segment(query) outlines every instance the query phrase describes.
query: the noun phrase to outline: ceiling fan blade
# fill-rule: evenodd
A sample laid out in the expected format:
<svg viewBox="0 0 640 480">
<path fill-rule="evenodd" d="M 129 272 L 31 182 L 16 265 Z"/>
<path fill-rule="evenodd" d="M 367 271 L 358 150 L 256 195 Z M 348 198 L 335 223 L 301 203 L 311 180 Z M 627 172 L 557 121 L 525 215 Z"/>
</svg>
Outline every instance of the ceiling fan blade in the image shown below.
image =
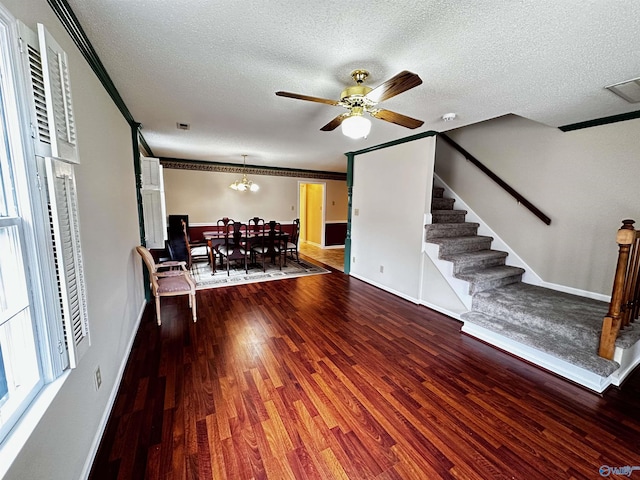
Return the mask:
<svg viewBox="0 0 640 480">
<path fill-rule="evenodd" d="M 366 95 L 366 98 L 376 103 L 378 103 L 404 92 L 421 84 L 422 80 L 418 75 L 408 71 L 403 71 L 381 84 Z"/>
<path fill-rule="evenodd" d="M 338 101 L 316 97 L 287 92 L 281 91 L 274 93 L 279 96 L 309 101 L 331 105 L 338 105 Z"/>
<path fill-rule="evenodd" d="M 320 129 L 322 131 L 331 131 L 338 127 L 342 122 L 345 118 L 349 116 L 349 113 L 344 113 L 340 115 L 339 115 L 332 120 L 327 124 Z"/>
<path fill-rule="evenodd" d="M 382 109 L 369 114 L 374 117 L 386 121 L 400 125 L 407 128 L 414 129 L 422 126 L 424 122 L 420 120 L 413 118 L 388 110 Z"/>
</svg>

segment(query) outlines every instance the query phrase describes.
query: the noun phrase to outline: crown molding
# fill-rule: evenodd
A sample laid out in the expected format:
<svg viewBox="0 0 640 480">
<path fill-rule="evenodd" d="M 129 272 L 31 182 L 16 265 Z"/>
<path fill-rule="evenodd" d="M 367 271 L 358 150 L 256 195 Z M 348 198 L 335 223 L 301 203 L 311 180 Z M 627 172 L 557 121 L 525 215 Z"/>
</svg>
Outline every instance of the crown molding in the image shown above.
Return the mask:
<svg viewBox="0 0 640 480">
<path fill-rule="evenodd" d="M 562 131 L 565 132 L 598 126 L 640 118 L 640 110 L 606 117 L 604 117 L 586 121 L 557 127 Z"/>
</svg>

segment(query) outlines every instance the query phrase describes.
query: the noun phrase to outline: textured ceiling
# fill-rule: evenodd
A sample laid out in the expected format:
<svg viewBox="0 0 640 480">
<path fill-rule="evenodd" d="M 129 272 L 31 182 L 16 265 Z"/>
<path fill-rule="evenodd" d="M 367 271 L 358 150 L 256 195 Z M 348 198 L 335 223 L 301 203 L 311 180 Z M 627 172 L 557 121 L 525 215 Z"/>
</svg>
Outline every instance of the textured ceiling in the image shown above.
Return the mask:
<svg viewBox="0 0 640 480">
<path fill-rule="evenodd" d="M 247 153 L 247 164 L 322 170 L 346 171 L 345 153 L 428 130 L 443 131 L 511 113 L 549 125 L 558 126 L 639 110 L 640 104 L 629 104 L 603 87 L 640 76 L 640 0 L 371 0 L 367 2 L 318 1 L 106 0 L 68 0 L 135 120 L 143 124 L 143 135 L 156 156 L 238 163 Z M 353 140 L 343 136 L 339 128 L 330 133 L 318 130 L 344 109 L 338 107 L 278 97 L 274 93 L 279 90 L 332 99 L 351 83 L 350 72 L 357 67 L 371 71 L 367 84 L 374 87 L 404 69 L 421 76 L 423 84 L 381 104 L 385 108 L 425 121 L 424 125 L 415 131 L 375 119 L 368 139 Z M 440 117 L 450 111 L 459 115 L 455 121 L 444 123 Z M 191 123 L 190 131 L 177 130 L 176 122 Z"/>
</svg>

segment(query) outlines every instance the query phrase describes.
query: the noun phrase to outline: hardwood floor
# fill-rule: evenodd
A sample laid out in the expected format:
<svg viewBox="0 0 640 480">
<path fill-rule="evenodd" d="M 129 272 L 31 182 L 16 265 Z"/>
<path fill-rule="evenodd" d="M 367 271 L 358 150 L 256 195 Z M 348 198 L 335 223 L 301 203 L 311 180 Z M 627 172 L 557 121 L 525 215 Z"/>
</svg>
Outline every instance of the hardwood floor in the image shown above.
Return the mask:
<svg viewBox="0 0 640 480">
<path fill-rule="evenodd" d="M 601 398 L 459 333 L 460 323 L 335 271 L 330 274 L 198 291 L 198 323 L 191 322 L 187 303 L 176 297 L 163 299 L 163 326 L 155 325 L 153 306 L 147 308 L 102 442 L 92 470 L 91 479 L 425 479 L 452 478 L 481 479 L 598 479 L 600 466 L 640 466 L 640 376 L 636 371 L 622 390 L 612 389 Z"/>
</svg>

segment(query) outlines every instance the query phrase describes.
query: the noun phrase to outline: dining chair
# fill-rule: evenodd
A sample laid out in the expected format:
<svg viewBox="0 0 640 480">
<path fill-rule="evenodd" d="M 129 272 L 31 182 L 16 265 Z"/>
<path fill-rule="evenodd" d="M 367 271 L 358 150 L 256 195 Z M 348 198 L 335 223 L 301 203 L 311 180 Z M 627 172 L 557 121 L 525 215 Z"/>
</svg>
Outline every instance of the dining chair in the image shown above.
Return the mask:
<svg viewBox="0 0 640 480">
<path fill-rule="evenodd" d="M 223 217 L 217 220 L 217 226 L 216 231 L 218 236 L 209 240 L 208 239 L 210 264 L 212 268 L 212 275 L 216 273 L 216 263 L 219 253 L 219 248 L 224 241 L 224 237 L 228 235 L 230 228 L 233 224 L 234 220 L 228 217 Z M 222 258 L 220 258 L 220 264 L 222 267 Z"/>
<path fill-rule="evenodd" d="M 194 261 L 211 261 L 208 241 L 204 240 L 195 242 L 191 240 L 186 222 L 182 220 L 183 238 L 186 246 L 187 260 L 187 268 L 191 269 Z"/>
<path fill-rule="evenodd" d="M 256 216 L 248 220 L 247 225 L 248 223 L 248 230 L 249 236 L 253 235 L 257 235 L 262 233 L 265 221 L 261 218 Z"/>
<path fill-rule="evenodd" d="M 263 223 L 261 234 L 257 236 L 251 248 L 252 255 L 260 255 L 262 259 L 263 272 L 266 272 L 266 257 L 268 256 L 272 258 L 278 257 L 279 265 L 279 269 L 282 270 L 282 259 L 281 255 L 284 247 L 283 241 L 281 236 L 282 234 L 280 222 L 271 221 L 266 224 Z"/>
<path fill-rule="evenodd" d="M 161 326 L 161 319 L 160 298 L 164 296 L 169 296 L 188 295 L 189 303 L 192 313 L 194 323 L 197 319 L 196 308 L 196 286 L 194 281 L 186 267 L 186 262 L 173 261 L 156 264 L 151 254 L 147 248 L 143 246 L 137 246 L 136 251 L 142 258 L 148 270 L 152 293 L 155 298 L 157 324 Z M 163 271 L 159 271 L 163 267 L 167 267 L 171 270 Z"/>
<path fill-rule="evenodd" d="M 245 272 L 248 273 L 248 258 L 249 252 L 247 232 L 247 224 L 240 222 L 235 222 L 231 226 L 232 230 L 229 234 L 225 235 L 224 242 L 219 248 L 218 250 L 221 257 L 221 260 L 226 259 L 227 274 L 230 275 L 230 262 L 234 260 L 244 260 Z"/>
<path fill-rule="evenodd" d="M 300 229 L 300 222 L 299 218 L 295 218 L 292 223 L 292 231 L 286 244 L 284 248 L 284 262 L 286 267 L 287 254 L 291 251 L 292 255 L 291 257 L 293 260 L 293 253 L 295 253 L 297 263 L 300 263 L 298 251 L 298 245 Z"/>
</svg>

